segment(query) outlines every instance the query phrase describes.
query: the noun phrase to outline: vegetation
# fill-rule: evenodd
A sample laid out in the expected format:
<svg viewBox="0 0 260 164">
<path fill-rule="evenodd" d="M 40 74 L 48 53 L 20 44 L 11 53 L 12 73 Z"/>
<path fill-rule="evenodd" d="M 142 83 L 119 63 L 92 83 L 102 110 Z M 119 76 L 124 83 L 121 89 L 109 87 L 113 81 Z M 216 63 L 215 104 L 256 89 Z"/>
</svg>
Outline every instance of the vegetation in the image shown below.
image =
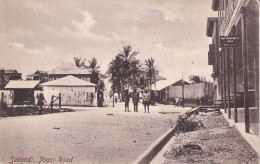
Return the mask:
<svg viewBox="0 0 260 164">
<path fill-rule="evenodd" d="M 103 79 L 105 78 L 105 75 L 102 74 L 100 70 L 100 65 L 99 67 L 98 62 L 96 58 L 95 57 L 90 60 L 88 60 L 88 65 L 85 64 L 86 59 L 83 59 L 82 61 L 81 57 L 74 57 L 74 61 L 76 66 L 80 68 L 87 69 L 91 72 L 92 76 L 91 81 L 92 83 L 97 84 L 97 96 L 98 106 L 103 106 L 103 102 L 104 98 L 103 99 L 104 94 L 105 86 Z"/>
<path fill-rule="evenodd" d="M 156 88 L 156 78 L 155 80 L 156 76 L 155 78 L 156 74 L 155 73 L 156 71 L 154 63 L 154 59 L 152 57 L 149 59 L 145 60 L 145 64 L 146 68 L 147 72 L 146 70 L 147 74 L 146 75 L 148 76 L 150 89 L 151 91 L 152 81 L 152 79 Z"/>
<path fill-rule="evenodd" d="M 151 90 L 151 84 L 156 82 L 155 78 L 156 70 L 154 64 L 154 59 L 150 58 L 150 59 L 145 60 L 145 64 L 142 64 L 137 58 L 137 54 L 140 52 L 134 51 L 133 51 L 131 46 L 127 45 L 122 47 L 122 52 L 120 49 L 119 52 L 115 57 L 109 64 L 108 70 L 107 73 L 108 74 L 110 78 L 109 80 L 112 84 L 112 91 L 122 94 L 124 90 L 129 90 L 130 86 L 133 90 L 133 88 L 141 88 L 150 87 Z"/>
</svg>

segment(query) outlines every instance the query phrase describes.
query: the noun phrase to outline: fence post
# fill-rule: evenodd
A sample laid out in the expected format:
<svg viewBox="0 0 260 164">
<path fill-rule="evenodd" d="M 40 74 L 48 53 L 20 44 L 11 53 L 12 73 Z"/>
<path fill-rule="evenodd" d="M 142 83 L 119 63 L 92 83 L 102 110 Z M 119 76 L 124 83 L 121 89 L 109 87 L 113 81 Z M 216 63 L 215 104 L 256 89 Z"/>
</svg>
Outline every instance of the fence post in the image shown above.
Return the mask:
<svg viewBox="0 0 260 164">
<path fill-rule="evenodd" d="M 61 93 L 59 93 L 59 108 L 61 108 Z"/>
<path fill-rule="evenodd" d="M 54 96 L 52 96 L 51 99 L 51 110 L 53 110 L 53 104 Z"/>
<path fill-rule="evenodd" d="M 3 107 L 3 103 L 4 93 L 2 91 L 1 96 L 0 109 L 4 108 Z"/>
</svg>

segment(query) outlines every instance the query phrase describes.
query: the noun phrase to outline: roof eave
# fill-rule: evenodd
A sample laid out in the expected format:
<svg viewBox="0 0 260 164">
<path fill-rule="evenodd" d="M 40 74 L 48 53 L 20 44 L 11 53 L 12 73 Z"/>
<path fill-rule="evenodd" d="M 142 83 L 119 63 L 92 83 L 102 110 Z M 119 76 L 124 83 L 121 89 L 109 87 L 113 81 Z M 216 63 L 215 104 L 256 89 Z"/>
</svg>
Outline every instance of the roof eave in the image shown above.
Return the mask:
<svg viewBox="0 0 260 164">
<path fill-rule="evenodd" d="M 212 0 L 212 10 L 214 11 L 218 11 L 219 5 L 219 0 Z"/>
<path fill-rule="evenodd" d="M 216 17 L 209 17 L 207 20 L 207 27 L 206 34 L 208 37 L 212 37 L 214 25 L 214 22 L 218 20 L 218 18 Z"/>
<path fill-rule="evenodd" d="M 94 87 L 97 85 L 44 85 L 40 84 L 38 85 L 45 87 L 43 86 L 57 87 Z"/>
</svg>

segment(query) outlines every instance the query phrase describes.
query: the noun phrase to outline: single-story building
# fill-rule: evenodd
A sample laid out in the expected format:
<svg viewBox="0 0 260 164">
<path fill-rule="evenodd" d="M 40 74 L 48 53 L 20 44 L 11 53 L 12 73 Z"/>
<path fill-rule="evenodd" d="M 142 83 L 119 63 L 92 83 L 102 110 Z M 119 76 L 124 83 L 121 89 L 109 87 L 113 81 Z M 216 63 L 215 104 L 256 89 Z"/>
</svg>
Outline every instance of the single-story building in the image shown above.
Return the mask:
<svg viewBox="0 0 260 164">
<path fill-rule="evenodd" d="M 40 81 L 26 81 L 16 80 L 12 80 L 10 81 L 9 81 L 7 85 L 6 85 L 4 89 L 7 90 L 13 90 L 14 93 L 13 98 L 13 105 L 33 105 L 34 103 L 34 93 L 38 88 L 38 83 L 39 85 Z"/>
<path fill-rule="evenodd" d="M 38 85 L 42 87 L 45 98 L 48 104 L 52 103 L 51 102 L 51 98 L 52 96 L 56 96 L 58 97 L 60 93 L 61 95 L 61 105 L 64 106 L 97 106 L 97 105 L 96 84 L 80 79 L 71 75 L 55 80 L 40 84 Z M 54 103 L 55 104 L 59 103 L 58 102 L 58 101 Z M 35 94 L 36 98 L 37 94 Z"/>
</svg>

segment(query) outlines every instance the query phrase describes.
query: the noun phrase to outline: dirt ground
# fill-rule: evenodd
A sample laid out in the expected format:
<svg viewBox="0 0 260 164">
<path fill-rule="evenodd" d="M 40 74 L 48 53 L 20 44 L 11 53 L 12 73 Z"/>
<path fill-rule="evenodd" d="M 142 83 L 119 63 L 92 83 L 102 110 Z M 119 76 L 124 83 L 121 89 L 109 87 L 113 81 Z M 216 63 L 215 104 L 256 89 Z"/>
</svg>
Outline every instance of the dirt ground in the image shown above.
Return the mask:
<svg viewBox="0 0 260 164">
<path fill-rule="evenodd" d="M 249 163 L 258 164 L 259 158 L 255 151 L 251 147 L 234 128 L 229 126 L 223 116 L 216 112 L 217 113 L 203 113 L 198 115 L 197 118 L 199 120 L 203 123 L 204 127 L 199 130 L 180 134 L 174 137 L 170 140 L 165 152 L 163 154 L 163 159 L 161 163 L 165 164 L 180 163 L 211 163 L 232 164 Z"/>
<path fill-rule="evenodd" d="M 116 108 L 83 108 L 79 109 L 78 107 L 73 108 L 74 112 L 55 113 L 51 114 L 0 118 L 0 163 L 9 163 L 12 157 L 28 158 L 33 156 L 34 163 L 38 163 L 42 157 L 45 158 L 54 159 L 54 163 L 58 163 L 59 157 L 70 158 L 74 157 L 72 163 L 79 164 L 94 164 L 98 163 L 107 164 L 105 163 L 118 164 L 131 163 L 151 145 L 154 141 L 160 137 L 172 127 L 176 121 L 179 115 L 184 113 L 187 109 L 179 108 L 174 108 L 174 106 L 152 106 L 149 113 L 144 113 L 143 106 L 140 104 L 138 113 L 133 112 L 133 107 L 130 105 L 131 112 L 124 112 L 123 104 L 116 104 Z"/>
</svg>

